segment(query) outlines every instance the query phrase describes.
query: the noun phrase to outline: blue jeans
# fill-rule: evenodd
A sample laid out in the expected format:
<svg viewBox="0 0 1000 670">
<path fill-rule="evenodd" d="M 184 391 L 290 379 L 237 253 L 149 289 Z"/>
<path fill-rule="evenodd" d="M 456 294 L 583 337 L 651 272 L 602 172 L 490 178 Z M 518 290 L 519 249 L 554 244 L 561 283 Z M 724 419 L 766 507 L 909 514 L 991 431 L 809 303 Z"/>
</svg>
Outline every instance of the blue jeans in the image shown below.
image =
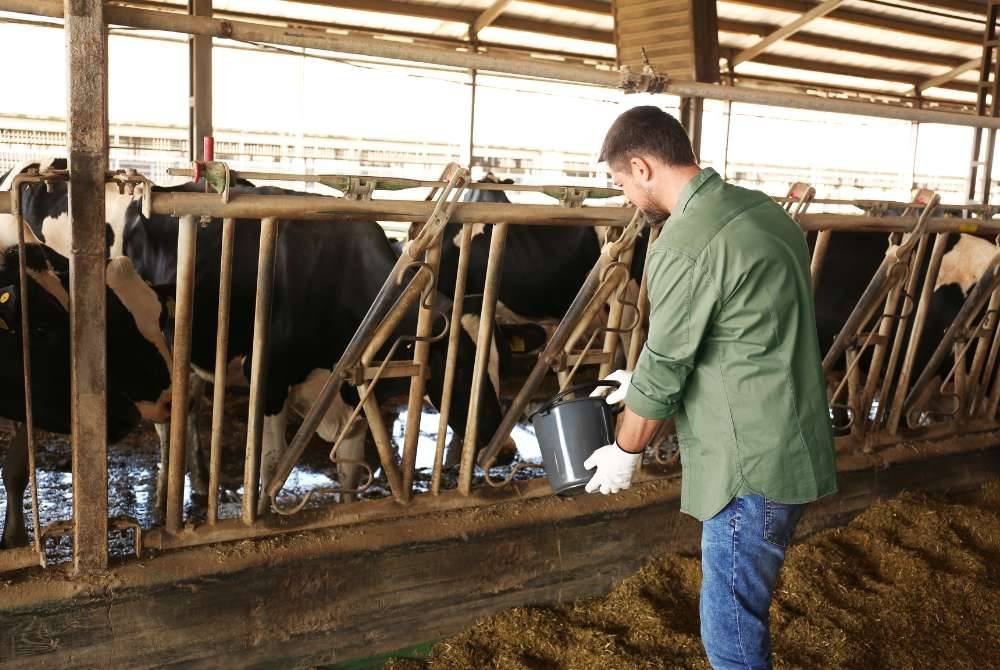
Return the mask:
<svg viewBox="0 0 1000 670">
<path fill-rule="evenodd" d="M 758 494 L 735 498 L 718 514 L 703 523 L 702 544 L 702 567 L 703 577 L 700 600 L 701 634 L 709 661 L 715 670 L 763 670 L 771 668 L 771 644 L 769 626 L 769 611 L 774 587 L 785 556 L 785 551 L 806 505 L 779 504 Z"/>
</svg>

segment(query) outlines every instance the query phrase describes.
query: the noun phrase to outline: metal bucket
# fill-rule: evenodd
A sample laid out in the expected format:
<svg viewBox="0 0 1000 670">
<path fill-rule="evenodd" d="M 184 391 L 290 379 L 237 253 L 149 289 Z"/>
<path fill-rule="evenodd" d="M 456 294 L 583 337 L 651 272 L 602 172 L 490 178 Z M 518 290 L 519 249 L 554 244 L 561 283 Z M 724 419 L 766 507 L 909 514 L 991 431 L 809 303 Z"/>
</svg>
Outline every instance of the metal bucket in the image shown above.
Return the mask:
<svg viewBox="0 0 1000 670">
<path fill-rule="evenodd" d="M 533 425 L 542 456 L 544 467 L 552 489 L 557 495 L 570 496 L 584 492 L 585 486 L 594 473 L 584 468 L 584 462 L 596 449 L 614 442 L 615 416 L 622 410 L 613 408 L 607 404 L 604 397 L 588 397 L 591 391 L 602 386 L 619 387 L 619 382 L 602 380 L 575 385 L 557 394 L 541 409 L 531 415 L 530 420 Z M 563 400 L 567 395 L 584 392 L 586 396 L 570 400 Z"/>
</svg>

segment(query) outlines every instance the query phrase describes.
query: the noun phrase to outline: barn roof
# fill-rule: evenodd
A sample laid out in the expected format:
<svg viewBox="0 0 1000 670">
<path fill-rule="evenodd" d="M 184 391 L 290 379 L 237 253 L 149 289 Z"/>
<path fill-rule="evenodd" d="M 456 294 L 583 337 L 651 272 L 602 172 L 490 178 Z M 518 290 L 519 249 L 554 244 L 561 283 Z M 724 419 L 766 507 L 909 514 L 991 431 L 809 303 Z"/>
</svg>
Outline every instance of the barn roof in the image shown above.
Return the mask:
<svg viewBox="0 0 1000 670">
<path fill-rule="evenodd" d="M 930 102 L 947 102 L 970 106 L 975 102 L 987 3 L 983 0 L 843 0 L 827 13 L 805 24 L 800 30 L 732 68 L 728 63 L 741 51 L 823 3 L 812 0 L 719 0 L 717 4 L 721 67 L 737 84 L 836 91 L 848 96 L 911 99 L 919 96 Z M 275 0 L 213 0 L 215 16 L 375 35 L 384 39 L 469 45 L 470 27 L 480 22 L 475 41 L 482 50 L 527 52 L 539 57 L 578 62 L 613 62 L 615 58 L 614 27 L 609 0 L 301 0 L 295 3 Z M 187 4 L 179 0 L 133 0 L 114 3 L 138 7 L 183 11 Z"/>
</svg>

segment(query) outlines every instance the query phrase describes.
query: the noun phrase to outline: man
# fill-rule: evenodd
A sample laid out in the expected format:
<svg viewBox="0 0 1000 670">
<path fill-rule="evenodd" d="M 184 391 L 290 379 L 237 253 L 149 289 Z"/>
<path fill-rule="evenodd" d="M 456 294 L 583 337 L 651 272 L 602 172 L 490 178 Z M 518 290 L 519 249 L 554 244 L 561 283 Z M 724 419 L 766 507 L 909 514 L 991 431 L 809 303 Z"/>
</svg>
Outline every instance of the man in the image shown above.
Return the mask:
<svg viewBox="0 0 1000 670">
<path fill-rule="evenodd" d="M 768 615 L 772 593 L 790 539 L 806 503 L 836 492 L 835 454 L 811 294 L 808 251 L 802 230 L 765 194 L 726 184 L 714 170 L 698 168 L 689 139 L 677 120 L 656 107 L 642 106 L 621 114 L 608 131 L 600 158 L 630 201 L 654 220 L 669 217 L 650 254 L 647 268 L 650 306 L 649 335 L 632 376 L 620 371 L 611 376 L 624 383 L 607 401 L 626 400 L 616 443 L 596 450 L 585 466 L 597 470 L 586 489 L 607 494 L 627 488 L 644 448 L 662 421 L 675 416 L 683 470 L 681 510 L 703 521 L 702 548 L 701 633 L 712 668 L 751 670 L 772 667 Z"/>
</svg>

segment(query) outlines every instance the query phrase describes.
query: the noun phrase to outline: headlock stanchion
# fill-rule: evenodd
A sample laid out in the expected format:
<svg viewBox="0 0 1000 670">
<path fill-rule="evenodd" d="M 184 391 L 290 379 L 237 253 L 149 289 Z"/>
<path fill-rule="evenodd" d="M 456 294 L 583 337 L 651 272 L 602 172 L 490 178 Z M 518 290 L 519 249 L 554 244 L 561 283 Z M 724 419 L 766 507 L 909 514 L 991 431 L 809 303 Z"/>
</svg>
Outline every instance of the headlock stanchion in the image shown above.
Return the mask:
<svg viewBox="0 0 1000 670">
<path fill-rule="evenodd" d="M 468 171 L 452 163 L 438 180 L 413 180 L 371 176 L 235 173 L 224 162 L 199 162 L 198 173 L 206 178 L 207 192 L 156 191 L 144 177 L 129 171 L 109 174 L 107 179 L 136 200 L 143 213 L 173 216 L 179 231 L 170 443 L 164 462 L 167 496 L 164 526 L 144 529 L 128 518 L 111 519 L 109 527 L 134 530 L 138 547 L 163 549 L 481 505 L 504 499 L 547 494 L 544 480 L 510 484 L 520 462 L 498 484 L 490 471 L 550 372 L 565 386 L 585 367 L 602 376 L 619 366 L 633 370 L 642 348 L 649 309 L 647 276 L 632 286 L 635 245 L 647 222 L 629 208 L 584 206 L 583 199 L 618 196 L 616 189 L 469 183 Z M 828 261 L 838 231 L 861 231 L 890 236 L 888 250 L 822 363 L 830 379 L 830 401 L 849 448 L 872 451 L 887 444 L 995 429 L 1000 399 L 1000 254 L 970 285 L 956 316 L 942 333 L 930 327 L 938 275 L 956 232 L 996 237 L 1000 221 L 948 219 L 933 192 L 918 192 L 911 202 L 847 201 L 865 209 L 858 215 L 808 213 L 810 205 L 823 202 L 808 184 L 796 183 L 778 200 L 805 231 L 817 233 L 811 261 L 812 280 L 833 270 Z M 262 450 L 273 274 L 281 221 L 301 219 L 328 226 L 360 219 L 419 222 L 350 342 L 327 377 L 290 446 L 272 460 Z M 505 248 L 517 225 L 590 226 L 604 236 L 600 255 L 520 387 L 493 435 L 483 435 L 482 394 L 495 374 L 492 325 L 499 313 Z M 199 222 L 221 218 L 219 299 L 206 524 L 184 518 L 184 476 L 191 446 L 186 444 L 192 320 Z M 242 507 L 237 518 L 219 518 L 226 388 L 232 362 L 228 357 L 237 218 L 261 220 Z M 338 485 L 313 488 L 293 500 L 281 490 L 345 382 L 356 386 L 360 400 L 337 426 L 329 455 L 340 473 Z M 417 446 L 432 344 L 440 341 L 444 356 L 443 385 L 428 496 L 415 496 Z M 490 226 L 489 255 L 477 270 L 484 284 L 472 365 L 471 388 L 456 389 L 466 290 L 472 280 L 473 240 L 483 226 Z M 33 547 L 0 551 L 0 571 L 44 562 L 44 540 L 71 532 L 70 521 L 39 524 L 37 484 L 32 478 Z M 344 196 L 260 195 L 231 188 L 237 177 L 309 179 L 340 190 Z M 398 450 L 374 393 L 379 383 L 392 378 L 409 380 L 402 444 Z M 560 202 L 556 206 L 458 202 L 469 188 L 540 192 Z M 28 441 L 29 472 L 35 472 L 27 292 L 23 290 L 21 325 L 28 427 L 16 436 Z M 380 467 L 391 499 L 304 509 L 317 493 L 334 493 L 347 502 L 373 482 L 375 466 Z M 449 460 L 458 464 L 453 491 L 444 482 L 446 442 L 457 392 L 470 394 L 465 434 L 454 436 Z M 16 176 L 9 198 L 0 195 L 0 209 L 18 213 L 20 188 L 67 180 L 66 170 L 42 169 Z M 455 287 L 450 306 L 441 313 L 438 277 L 444 243 L 457 246 Z M 652 457 L 638 467 L 642 479 L 676 471 L 676 451 L 654 447 Z M 343 447 L 367 428 L 378 452 L 378 463 L 365 463 Z M 429 188 L 428 200 L 379 200 L 377 191 Z M 34 241 L 18 214 L 19 247 Z M 643 266 L 662 228 L 652 224 Z M 443 239 L 448 223 L 459 224 L 460 234 Z M 32 278 L 31 269 L 20 268 L 22 287 Z M 415 315 L 416 328 L 400 330 Z M 360 486 L 352 477 L 367 470 Z"/>
</svg>

